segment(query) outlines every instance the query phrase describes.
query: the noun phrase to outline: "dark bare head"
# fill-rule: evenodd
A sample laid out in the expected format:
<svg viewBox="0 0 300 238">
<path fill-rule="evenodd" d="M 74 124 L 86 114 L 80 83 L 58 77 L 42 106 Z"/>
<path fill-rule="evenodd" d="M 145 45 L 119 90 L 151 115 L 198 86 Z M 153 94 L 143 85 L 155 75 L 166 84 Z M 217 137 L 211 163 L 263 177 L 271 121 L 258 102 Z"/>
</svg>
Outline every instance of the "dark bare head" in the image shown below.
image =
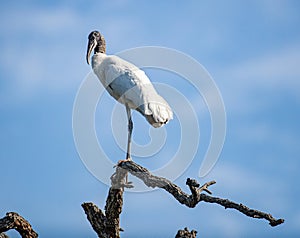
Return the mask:
<svg viewBox="0 0 300 238">
<path fill-rule="evenodd" d="M 104 37 L 101 35 L 99 31 L 93 31 L 89 34 L 88 39 L 88 44 L 86 56 L 87 63 L 90 64 L 90 56 L 92 51 L 94 50 L 94 53 L 105 53 L 106 51 L 106 45 Z"/>
</svg>

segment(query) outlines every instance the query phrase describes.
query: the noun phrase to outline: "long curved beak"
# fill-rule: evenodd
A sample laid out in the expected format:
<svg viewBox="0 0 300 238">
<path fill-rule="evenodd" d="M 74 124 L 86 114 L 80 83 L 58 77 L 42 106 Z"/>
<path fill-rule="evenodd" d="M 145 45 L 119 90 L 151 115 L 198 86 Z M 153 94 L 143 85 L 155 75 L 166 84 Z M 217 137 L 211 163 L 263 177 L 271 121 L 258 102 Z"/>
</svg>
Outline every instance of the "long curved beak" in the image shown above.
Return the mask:
<svg viewBox="0 0 300 238">
<path fill-rule="evenodd" d="M 97 44 L 97 43 L 96 39 L 89 39 L 88 44 L 86 56 L 87 64 L 90 64 L 90 57 L 91 53 L 95 48 Z"/>
</svg>

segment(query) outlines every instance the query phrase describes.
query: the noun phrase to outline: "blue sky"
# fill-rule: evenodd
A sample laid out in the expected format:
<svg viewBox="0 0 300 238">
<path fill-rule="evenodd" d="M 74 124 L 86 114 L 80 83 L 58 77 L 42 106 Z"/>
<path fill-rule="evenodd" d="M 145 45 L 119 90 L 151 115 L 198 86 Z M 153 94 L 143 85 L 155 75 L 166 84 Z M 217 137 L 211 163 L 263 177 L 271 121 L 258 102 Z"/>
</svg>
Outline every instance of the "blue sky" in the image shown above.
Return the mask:
<svg viewBox="0 0 300 238">
<path fill-rule="evenodd" d="M 227 112 L 227 136 L 220 159 L 214 168 L 200 183 L 213 179 L 218 182 L 211 189 L 215 196 L 225 197 L 286 219 L 285 223 L 279 227 L 271 228 L 266 221 L 254 220 L 234 211 L 226 210 L 216 205 L 201 203 L 194 210 L 183 207 L 168 194 L 158 191 L 147 193 L 125 193 L 121 225 L 126 230 L 122 237 L 174 237 L 177 230 L 186 226 L 199 232 L 201 237 L 298 237 L 300 230 L 299 189 L 300 119 L 300 30 L 300 2 L 290 0 L 229 1 L 196 1 L 173 3 L 168 2 L 152 3 L 144 1 L 116 1 L 112 3 L 101 1 L 19 1 L 1 2 L 0 13 L 0 104 L 1 180 L 0 213 L 1 218 L 8 211 L 16 211 L 28 219 L 41 237 L 96 237 L 86 219 L 80 206 L 82 202 L 92 201 L 103 209 L 108 188 L 88 172 L 78 155 L 74 143 L 72 129 L 72 109 L 77 90 L 90 70 L 85 61 L 87 36 L 91 30 L 99 29 L 106 38 L 108 54 L 112 54 L 129 48 L 152 45 L 173 48 L 191 56 L 201 63 L 213 77 L 221 92 Z M 170 84 L 187 97 L 198 115 L 202 137 L 196 157 L 191 166 L 176 182 L 187 191 L 184 180 L 188 177 L 197 178 L 198 171 L 208 143 L 210 130 L 208 113 L 199 97 L 179 76 L 147 69 L 147 73 L 152 81 Z M 108 125 L 111 107 L 116 104 L 107 94 L 102 104 L 97 107 L 96 126 L 98 136 L 107 135 L 105 150 L 116 161 L 123 158 L 123 152 L 113 142 Z M 134 139 L 143 143 L 146 124 L 143 118 L 135 114 Z M 137 161 L 149 167 L 160 166 L 168 155 L 168 149 L 153 158 Z M 166 139 L 171 151 L 178 142 L 178 138 L 170 136 Z M 179 123 L 175 120 L 166 127 L 171 136 L 173 130 L 178 130 Z M 17 237 L 15 232 L 11 232 L 12 237 Z"/>
</svg>

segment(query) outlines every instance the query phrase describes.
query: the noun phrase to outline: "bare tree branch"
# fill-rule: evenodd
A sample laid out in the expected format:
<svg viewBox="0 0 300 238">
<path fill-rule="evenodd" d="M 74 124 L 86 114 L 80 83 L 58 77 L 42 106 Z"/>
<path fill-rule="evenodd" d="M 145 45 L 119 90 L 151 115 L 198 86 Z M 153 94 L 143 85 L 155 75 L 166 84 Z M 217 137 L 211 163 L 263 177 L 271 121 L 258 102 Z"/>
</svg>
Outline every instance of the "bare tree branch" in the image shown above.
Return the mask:
<svg viewBox="0 0 300 238">
<path fill-rule="evenodd" d="M 119 217 L 122 211 L 124 186 L 129 188 L 133 186 L 126 182 L 127 171 L 117 166 L 115 173 L 111 177 L 111 183 L 112 185 L 109 190 L 105 208 L 105 213 L 95 205 L 92 203 L 83 203 L 82 206 L 86 214 L 88 219 L 99 238 L 120 238 L 120 231 L 123 231 L 120 227 L 120 221 Z"/>
<path fill-rule="evenodd" d="M 5 232 L 11 229 L 16 229 L 14 230 L 18 231 L 22 238 L 36 238 L 39 236 L 38 235 L 32 228 L 29 222 L 17 213 L 13 212 L 9 212 L 5 214 L 7 215 L 1 219 L 0 220 L 0 233 Z M 1 236 L 5 237 L 4 235 Z"/>
<path fill-rule="evenodd" d="M 104 214 L 101 209 L 98 208 L 95 204 L 91 203 L 84 203 L 81 205 L 85 212 L 87 216 L 87 218 L 92 226 L 95 232 L 97 233 L 98 237 L 108 237 L 103 234 L 107 234 L 105 232 L 105 222 L 106 218 Z"/>
<path fill-rule="evenodd" d="M 125 161 L 118 164 L 116 171 L 111 177 L 111 184 L 105 206 L 105 213 L 95 205 L 92 203 L 83 203 L 82 206 L 90 223 L 100 238 L 120 238 L 120 231 L 124 231 L 120 227 L 120 215 L 122 211 L 124 187 L 128 188 L 133 187 L 127 180 L 128 172 L 140 179 L 144 182 L 146 186 L 154 188 L 158 187 L 163 189 L 170 193 L 177 200 L 188 207 L 193 208 L 201 201 L 218 204 L 226 208 L 231 208 L 235 209 L 249 217 L 267 219 L 271 226 L 277 226 L 285 221 L 282 219 L 276 219 L 272 217 L 272 215 L 257 210 L 251 209 L 242 204 L 235 203 L 229 200 L 211 196 L 203 193 L 204 192 L 211 194 L 211 192 L 208 188 L 217 182 L 211 181 L 206 183 L 201 186 L 196 180 L 188 178 L 186 184 L 192 193 L 190 195 L 182 191 L 180 187 L 165 178 L 153 175 L 145 168 L 131 161 Z M 195 238 L 197 232 L 193 230 L 191 232 L 186 228 L 183 230 L 178 230 L 176 237 L 179 238 Z"/>
<path fill-rule="evenodd" d="M 183 230 L 179 230 L 176 235 L 175 238 L 196 238 L 197 231 L 193 230 L 190 232 L 186 226 Z"/>
<path fill-rule="evenodd" d="M 242 204 L 238 204 L 229 200 L 211 196 L 201 193 L 204 191 L 210 194 L 212 193 L 208 189 L 209 186 L 214 184 L 217 182 L 213 181 L 206 183 L 200 187 L 199 183 L 195 180 L 188 178 L 186 183 L 191 191 L 191 196 L 183 192 L 180 187 L 168 180 L 164 178 L 153 175 L 145 168 L 137 164 L 132 161 L 127 161 L 119 164 L 118 166 L 128 171 L 128 172 L 142 180 L 146 186 L 155 188 L 156 187 L 162 188 L 168 192 L 173 195 L 173 197 L 181 203 L 191 208 L 195 207 L 198 203 L 202 201 L 210 203 L 216 203 L 226 208 L 224 209 L 230 208 L 235 209 L 239 211 L 247 216 L 254 218 L 264 219 L 268 220 L 271 226 L 276 226 L 283 223 L 285 219 L 276 219 L 270 214 L 265 213 L 257 210 L 251 209 L 246 206 Z"/>
</svg>

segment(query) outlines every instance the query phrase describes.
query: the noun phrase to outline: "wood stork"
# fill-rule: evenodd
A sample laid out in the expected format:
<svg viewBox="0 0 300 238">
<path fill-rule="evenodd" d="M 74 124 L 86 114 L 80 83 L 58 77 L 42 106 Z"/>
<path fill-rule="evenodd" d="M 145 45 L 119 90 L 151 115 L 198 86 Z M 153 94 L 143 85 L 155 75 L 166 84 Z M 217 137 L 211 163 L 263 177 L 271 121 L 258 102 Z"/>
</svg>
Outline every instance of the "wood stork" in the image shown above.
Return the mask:
<svg viewBox="0 0 300 238">
<path fill-rule="evenodd" d="M 90 64 L 90 56 L 92 51 L 94 51 L 94 55 L 92 57 L 92 69 L 102 84 L 111 96 L 121 103 L 125 105 L 128 119 L 128 128 L 127 149 L 126 160 L 131 160 L 131 139 L 133 124 L 131 117 L 131 109 L 134 109 L 141 113 L 152 126 L 156 128 L 162 126 L 174 117 L 171 109 L 167 102 L 158 94 L 145 73 L 134 65 L 114 55 L 106 55 L 106 45 L 104 37 L 97 31 L 92 31 L 88 37 L 88 44 L 86 58 L 88 64 Z"/>
</svg>

